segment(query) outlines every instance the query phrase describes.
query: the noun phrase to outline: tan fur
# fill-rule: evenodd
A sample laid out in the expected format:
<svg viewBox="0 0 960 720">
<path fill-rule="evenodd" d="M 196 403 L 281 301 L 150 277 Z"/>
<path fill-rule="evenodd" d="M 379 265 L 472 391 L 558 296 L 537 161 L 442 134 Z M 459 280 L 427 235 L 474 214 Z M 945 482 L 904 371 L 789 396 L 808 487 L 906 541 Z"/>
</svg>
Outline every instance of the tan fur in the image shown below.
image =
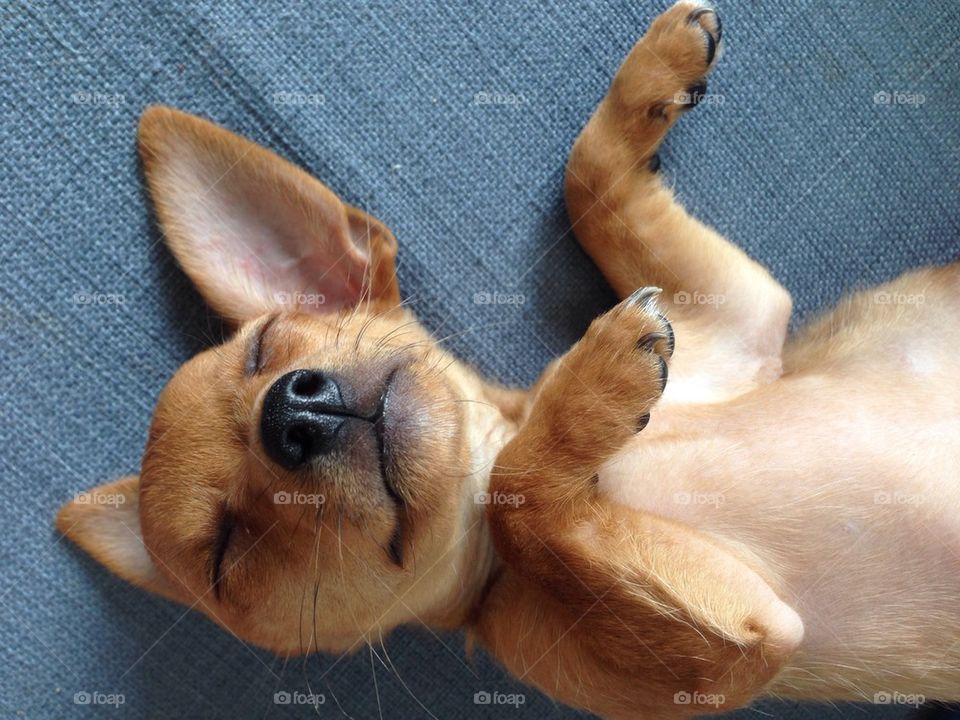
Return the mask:
<svg viewBox="0 0 960 720">
<path fill-rule="evenodd" d="M 960 267 L 922 270 L 851 299 L 784 345 L 791 298 L 766 270 L 681 208 L 650 167 L 655 151 L 681 110 L 682 95 L 708 73 L 707 37 L 720 41 L 716 14 L 682 1 L 658 18 L 632 51 L 573 149 L 566 178 L 567 203 L 578 239 L 622 298 L 529 392 L 499 388 L 447 354 L 400 303 L 393 265 L 396 243 L 387 229 L 290 164 L 210 123 L 162 107 L 145 112 L 139 135 L 150 189 L 171 250 L 212 306 L 240 326 L 233 339 L 190 360 L 173 378 L 158 401 L 140 474 L 94 490 L 126 497 L 124 504 L 69 503 L 58 516 L 58 527 L 113 571 L 134 583 L 198 609 L 243 638 L 283 654 L 352 650 L 404 623 L 466 628 L 516 676 L 562 701 L 613 718 L 673 718 L 733 709 L 767 693 L 810 699 L 873 699 L 875 693 L 912 693 L 945 700 L 960 700 L 960 562 L 958 414 Z M 285 372 L 307 366 L 350 373 L 363 392 L 376 393 L 386 369 L 401 377 L 405 434 L 394 499 L 370 467 L 370 448 L 352 448 L 348 462 L 291 472 L 272 464 L 259 442 L 257 419 L 266 389 Z M 211 547 L 224 511 L 236 518 L 218 594 L 209 576 Z M 319 306 L 293 307 L 277 300 L 278 293 L 329 294 Z M 251 341 L 265 328 L 266 361 L 253 375 L 248 368 Z M 323 493 L 316 507 L 277 503 L 276 492 Z M 391 562 L 387 549 L 398 527 L 403 548 L 401 567 Z M 633 292 L 657 284 L 664 293 Z"/>
</svg>

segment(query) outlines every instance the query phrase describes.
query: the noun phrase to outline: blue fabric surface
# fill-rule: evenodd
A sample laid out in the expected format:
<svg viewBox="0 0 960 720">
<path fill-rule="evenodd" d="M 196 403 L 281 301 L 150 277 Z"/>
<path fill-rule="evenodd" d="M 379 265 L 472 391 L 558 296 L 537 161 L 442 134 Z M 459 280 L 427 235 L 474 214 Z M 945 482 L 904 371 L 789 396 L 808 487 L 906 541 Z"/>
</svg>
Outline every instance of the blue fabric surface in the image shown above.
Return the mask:
<svg viewBox="0 0 960 720">
<path fill-rule="evenodd" d="M 274 692 L 312 689 L 327 696 L 320 717 L 380 718 L 575 717 L 531 690 L 520 711 L 473 704 L 475 691 L 517 689 L 484 655 L 465 660 L 460 636 L 401 631 L 387 645 L 392 665 L 369 655 L 284 662 L 246 647 L 199 616 L 122 584 L 53 533 L 52 517 L 78 491 L 137 469 L 154 400 L 174 369 L 221 333 L 166 251 L 147 208 L 133 145 L 136 121 L 146 104 L 161 102 L 212 118 L 285 155 L 391 226 L 401 243 L 400 279 L 425 322 L 470 361 L 501 380 L 528 383 L 614 299 L 570 235 L 561 197 L 562 168 L 569 148 L 627 50 L 666 3 L 602 0 L 571 4 L 479 1 L 452 6 L 438 0 L 361 3 L 198 2 L 147 0 L 141 4 L 41 2 L 7 4 L 0 10 L 2 126 L 0 164 L 0 459 L 4 489 L 0 505 L 0 715 L 37 718 L 94 717 L 105 708 L 73 702 L 77 692 L 123 693 L 119 717 L 312 717 L 310 708 L 274 704 Z M 884 4 L 828 0 L 765 2 L 720 2 L 728 50 L 710 84 L 724 100 L 699 107 L 671 133 L 661 157 L 686 205 L 764 262 L 794 294 L 799 319 L 837 299 L 844 291 L 890 278 L 909 267 L 956 258 L 960 224 L 960 4 L 952 0 Z M 772 718 L 904 717 L 905 708 L 771 704 L 762 707 Z M 477 292 L 524 293 L 520 306 L 477 305 Z M 515 93 L 523 102 L 511 105 L 477 104 L 476 94 Z M 924 102 L 877 102 L 880 92 L 923 96 Z M 93 293 L 114 294 L 113 303 L 86 302 Z"/>
</svg>

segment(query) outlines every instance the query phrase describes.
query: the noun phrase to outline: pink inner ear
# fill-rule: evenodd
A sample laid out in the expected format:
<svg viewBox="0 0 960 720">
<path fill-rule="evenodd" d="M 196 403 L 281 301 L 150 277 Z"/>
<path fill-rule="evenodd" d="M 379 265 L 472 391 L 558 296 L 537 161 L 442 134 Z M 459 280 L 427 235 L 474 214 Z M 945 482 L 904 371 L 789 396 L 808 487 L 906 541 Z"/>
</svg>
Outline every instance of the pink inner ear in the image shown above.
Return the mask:
<svg viewBox="0 0 960 720">
<path fill-rule="evenodd" d="M 369 264 L 367 256 L 351 239 L 344 207 L 335 196 L 317 183 L 307 185 L 282 177 L 266 177 L 237 168 L 226 174 L 211 192 L 199 193 L 211 171 L 186 160 L 180 178 L 187 181 L 174 190 L 190 246 L 175 250 L 212 305 L 229 316 L 242 320 L 280 307 L 315 313 L 333 312 L 359 301 Z"/>
</svg>

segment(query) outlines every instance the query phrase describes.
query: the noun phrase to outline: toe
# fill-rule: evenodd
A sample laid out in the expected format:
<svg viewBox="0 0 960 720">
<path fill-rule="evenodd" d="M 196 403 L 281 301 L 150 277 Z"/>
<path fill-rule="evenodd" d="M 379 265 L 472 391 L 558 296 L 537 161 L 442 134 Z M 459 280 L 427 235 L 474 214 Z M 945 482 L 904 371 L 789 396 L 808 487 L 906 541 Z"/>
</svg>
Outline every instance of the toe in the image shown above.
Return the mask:
<svg viewBox="0 0 960 720">
<path fill-rule="evenodd" d="M 706 66 L 712 65 L 722 38 L 722 24 L 719 16 L 713 8 L 701 7 L 691 12 L 688 17 L 688 23 L 698 25 L 705 35 L 706 51 Z"/>
</svg>

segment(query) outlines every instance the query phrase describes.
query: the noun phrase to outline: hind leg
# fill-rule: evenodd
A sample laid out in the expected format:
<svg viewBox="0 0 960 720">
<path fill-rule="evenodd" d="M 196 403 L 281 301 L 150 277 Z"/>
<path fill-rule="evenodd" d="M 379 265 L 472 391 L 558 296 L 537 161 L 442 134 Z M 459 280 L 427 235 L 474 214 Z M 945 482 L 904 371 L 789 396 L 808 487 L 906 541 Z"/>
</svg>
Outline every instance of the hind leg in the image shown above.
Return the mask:
<svg viewBox="0 0 960 720">
<path fill-rule="evenodd" d="M 644 284 L 664 287 L 663 302 L 677 331 L 671 383 L 663 401 L 718 401 L 780 376 L 781 353 L 791 309 L 791 297 L 759 263 L 682 209 L 659 177 L 656 151 L 672 124 L 706 95 L 706 76 L 716 60 L 722 34 L 719 18 L 712 10 L 690 2 L 681 2 L 657 18 L 623 63 L 609 90 L 573 147 L 566 174 L 566 202 L 576 236 L 621 298 Z"/>
<path fill-rule="evenodd" d="M 960 264 L 956 262 L 944 266 L 923 268 L 909 272 L 887 283 L 852 294 L 841 301 L 836 307 L 805 327 L 788 342 L 784 352 L 784 371 L 792 373 L 825 371 L 843 367 L 856 367 L 861 374 L 870 372 L 889 373 L 892 369 L 914 379 L 946 373 L 953 379 L 960 369 L 955 348 L 960 344 Z"/>
</svg>

